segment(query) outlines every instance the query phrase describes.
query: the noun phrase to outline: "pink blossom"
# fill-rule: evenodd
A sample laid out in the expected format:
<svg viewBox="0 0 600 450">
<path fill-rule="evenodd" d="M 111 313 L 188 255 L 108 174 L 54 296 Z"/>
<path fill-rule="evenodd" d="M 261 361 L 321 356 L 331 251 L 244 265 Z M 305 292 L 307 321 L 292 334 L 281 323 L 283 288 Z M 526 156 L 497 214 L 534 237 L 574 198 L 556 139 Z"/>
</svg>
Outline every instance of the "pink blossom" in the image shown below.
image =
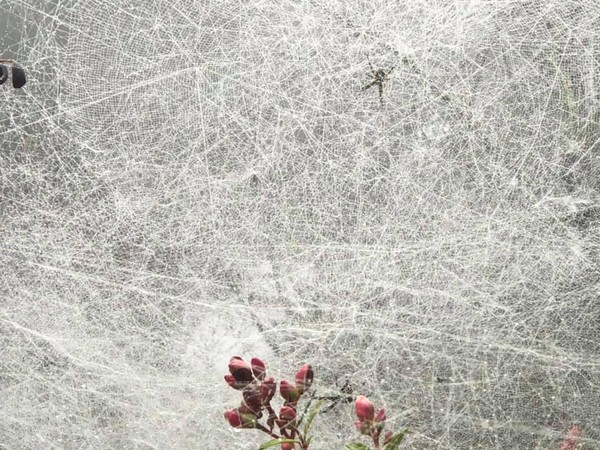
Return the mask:
<svg viewBox="0 0 600 450">
<path fill-rule="evenodd" d="M 238 408 L 237 409 L 229 410 L 224 413 L 224 418 L 228 421 L 230 425 L 236 428 L 254 428 L 256 424 L 256 418 L 253 414 L 247 413 L 241 413 Z"/>
<path fill-rule="evenodd" d="M 285 423 L 292 421 L 296 416 L 296 414 L 295 409 L 289 406 L 284 406 L 280 409 L 279 416 L 280 420 L 287 422 Z"/>
<path fill-rule="evenodd" d="M 273 377 L 268 377 L 261 383 L 260 390 L 260 394 L 263 406 L 269 404 L 273 397 L 276 391 L 277 386 L 275 381 Z"/>
<path fill-rule="evenodd" d="M 298 389 L 290 384 L 288 381 L 284 380 L 280 382 L 280 393 L 281 395 L 287 403 L 295 404 L 298 400 L 300 396 L 300 393 Z"/>
<path fill-rule="evenodd" d="M 224 416 L 231 426 L 237 428 L 241 427 L 242 423 L 241 417 L 238 410 L 236 409 L 232 409 L 234 410 L 229 410 L 224 413 Z"/>
<path fill-rule="evenodd" d="M 250 367 L 240 356 L 235 356 L 230 359 L 229 364 L 229 370 L 231 374 L 238 383 L 249 383 L 253 381 L 253 375 L 252 371 Z"/>
<path fill-rule="evenodd" d="M 255 357 L 251 359 L 251 367 L 253 375 L 259 380 L 261 380 L 261 381 L 265 378 L 266 374 L 266 366 L 264 362 L 260 359 L 256 357 Z"/>
<path fill-rule="evenodd" d="M 314 373 L 312 368 L 310 364 L 305 364 L 297 372 L 295 377 L 296 387 L 301 395 L 310 388 L 313 382 L 314 377 Z"/>
<path fill-rule="evenodd" d="M 355 401 L 355 408 L 356 414 L 358 418 L 361 422 L 369 421 L 373 421 L 374 417 L 374 406 L 372 402 L 366 397 L 360 394 Z"/>
</svg>

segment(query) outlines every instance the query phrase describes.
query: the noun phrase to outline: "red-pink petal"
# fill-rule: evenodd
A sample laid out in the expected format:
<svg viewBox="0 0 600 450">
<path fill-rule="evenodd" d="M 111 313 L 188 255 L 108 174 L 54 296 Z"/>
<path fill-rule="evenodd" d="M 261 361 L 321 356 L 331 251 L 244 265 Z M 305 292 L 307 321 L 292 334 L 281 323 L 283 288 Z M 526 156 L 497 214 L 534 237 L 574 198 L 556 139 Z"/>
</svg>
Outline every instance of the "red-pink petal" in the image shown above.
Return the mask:
<svg viewBox="0 0 600 450">
<path fill-rule="evenodd" d="M 250 367 L 240 356 L 235 356 L 230 359 L 229 364 L 229 369 L 230 373 L 234 376 L 237 381 L 244 382 L 249 382 L 253 381 L 253 376 L 252 371 Z"/>
<path fill-rule="evenodd" d="M 296 403 L 299 399 L 300 395 L 299 391 L 287 381 L 284 380 L 280 382 L 280 393 L 286 402 L 292 403 Z"/>
<path fill-rule="evenodd" d="M 276 391 L 276 383 L 273 377 L 267 377 L 261 384 L 260 390 L 260 394 L 262 401 L 263 405 L 268 404 L 272 399 Z"/>
<path fill-rule="evenodd" d="M 243 392 L 243 400 L 242 405 L 245 406 L 247 411 L 257 415 L 259 415 L 261 411 L 262 407 L 262 399 L 260 393 L 260 388 L 254 385 L 252 389 L 245 389 Z"/>
<path fill-rule="evenodd" d="M 289 406 L 283 406 L 280 410 L 279 414 L 279 418 L 284 421 L 288 422 L 292 420 L 296 417 L 296 414 L 295 409 Z"/>
<path fill-rule="evenodd" d="M 250 383 L 245 381 L 243 382 L 237 381 L 233 375 L 229 374 L 228 374 L 223 377 L 229 386 L 237 390 L 242 390 Z"/>
<path fill-rule="evenodd" d="M 265 378 L 266 374 L 266 366 L 264 362 L 260 359 L 256 357 L 255 357 L 251 359 L 251 367 L 253 375 L 259 380 L 263 380 Z"/>
<path fill-rule="evenodd" d="M 360 421 L 372 421 L 374 418 L 374 405 L 369 399 L 362 395 L 359 395 L 355 402 L 355 408 L 356 414 Z"/>
<path fill-rule="evenodd" d="M 296 374 L 295 379 L 296 383 L 296 387 L 299 391 L 301 395 L 310 388 L 313 382 L 314 377 L 314 373 L 312 368 L 310 364 L 305 364 L 300 368 Z"/>
<path fill-rule="evenodd" d="M 385 422 L 386 418 L 386 413 L 384 408 L 381 408 L 377 413 L 374 419 L 375 422 Z"/>
<path fill-rule="evenodd" d="M 224 413 L 224 416 L 231 426 L 236 427 L 236 428 L 241 427 L 242 423 L 242 420 L 240 415 L 238 411 L 234 409 L 235 410 L 229 410 Z"/>
</svg>

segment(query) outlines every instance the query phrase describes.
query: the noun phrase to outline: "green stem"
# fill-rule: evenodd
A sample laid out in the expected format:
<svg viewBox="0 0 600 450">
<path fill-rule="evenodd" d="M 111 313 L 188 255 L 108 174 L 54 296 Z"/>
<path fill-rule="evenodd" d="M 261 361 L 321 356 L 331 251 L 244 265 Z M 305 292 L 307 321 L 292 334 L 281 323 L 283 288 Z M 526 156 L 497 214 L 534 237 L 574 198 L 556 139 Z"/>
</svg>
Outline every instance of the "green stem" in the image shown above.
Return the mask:
<svg viewBox="0 0 600 450">
<path fill-rule="evenodd" d="M 314 398 L 315 392 L 316 391 L 312 391 L 308 401 L 302 413 L 297 421 L 297 424 L 300 425 L 304 419 L 304 418 L 308 411 L 311 405 Z"/>
<path fill-rule="evenodd" d="M 297 430 L 300 443 L 302 449 L 305 450 L 309 448 L 309 444 L 308 443 L 305 439 L 303 435 Z"/>
</svg>

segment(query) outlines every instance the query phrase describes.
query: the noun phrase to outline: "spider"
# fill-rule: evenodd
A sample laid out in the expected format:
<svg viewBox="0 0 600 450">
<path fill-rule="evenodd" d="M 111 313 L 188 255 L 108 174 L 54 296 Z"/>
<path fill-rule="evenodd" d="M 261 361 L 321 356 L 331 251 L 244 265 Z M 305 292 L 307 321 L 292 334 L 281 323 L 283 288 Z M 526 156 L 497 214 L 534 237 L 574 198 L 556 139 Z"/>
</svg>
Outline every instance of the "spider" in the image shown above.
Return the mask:
<svg viewBox="0 0 600 450">
<path fill-rule="evenodd" d="M 371 72 L 369 75 L 372 81 L 361 89 L 364 91 L 375 85 L 379 86 L 378 87 L 380 102 L 381 106 L 383 106 L 383 86 L 385 82 L 389 80 L 388 76 L 391 74 L 394 69 L 394 65 L 387 73 L 384 69 L 380 69 L 374 70 L 369 59 L 369 65 Z"/>
<path fill-rule="evenodd" d="M 319 412 L 326 413 L 332 410 L 336 406 L 340 403 L 349 403 L 355 400 L 356 396 L 354 395 L 354 391 L 348 379 L 346 379 L 343 385 L 339 387 L 338 383 L 337 376 L 335 383 L 339 390 L 339 392 L 328 395 L 318 396 L 313 397 L 317 400 L 329 401 L 331 403 L 325 407 Z"/>
<path fill-rule="evenodd" d="M 17 89 L 22 87 L 26 84 L 26 80 L 25 71 L 20 67 L 12 60 L 8 59 L 0 59 L 0 85 L 4 84 L 7 80 L 9 75 L 8 68 L 5 64 L 11 65 L 12 81 L 13 87 Z"/>
</svg>

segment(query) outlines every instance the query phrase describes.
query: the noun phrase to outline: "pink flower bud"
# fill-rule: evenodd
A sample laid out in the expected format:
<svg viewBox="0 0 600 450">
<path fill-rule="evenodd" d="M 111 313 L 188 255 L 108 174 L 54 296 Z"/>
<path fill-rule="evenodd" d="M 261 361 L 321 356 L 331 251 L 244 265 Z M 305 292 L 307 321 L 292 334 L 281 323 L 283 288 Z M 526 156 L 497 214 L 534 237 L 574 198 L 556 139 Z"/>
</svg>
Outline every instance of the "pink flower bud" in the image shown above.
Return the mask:
<svg viewBox="0 0 600 450">
<path fill-rule="evenodd" d="M 244 383 L 249 383 L 253 381 L 253 376 L 252 371 L 249 365 L 240 357 L 235 356 L 230 359 L 229 364 L 229 370 L 230 372 L 237 382 Z"/>
<path fill-rule="evenodd" d="M 281 446 L 281 450 L 293 450 L 295 449 L 295 445 L 292 443 L 282 443 Z"/>
<path fill-rule="evenodd" d="M 374 405 L 369 399 L 362 395 L 359 395 L 355 402 L 355 408 L 356 414 L 358 418 L 361 422 L 369 421 L 373 421 L 374 417 Z"/>
<path fill-rule="evenodd" d="M 238 410 L 234 409 L 235 410 L 229 410 L 224 413 L 224 416 L 231 426 L 237 428 L 241 427 L 242 423 L 242 420 Z"/>
<path fill-rule="evenodd" d="M 262 403 L 262 399 L 260 394 L 260 390 L 261 389 L 254 385 L 252 389 L 245 389 L 243 392 L 243 398 L 242 407 L 244 407 L 244 412 L 248 412 L 252 413 L 256 415 L 261 415 Z"/>
<path fill-rule="evenodd" d="M 242 413 L 237 409 L 225 411 L 224 415 L 225 419 L 229 422 L 230 425 L 236 428 L 255 428 L 257 422 L 256 417 L 252 414 L 246 413 Z"/>
<path fill-rule="evenodd" d="M 280 410 L 279 417 L 276 421 L 278 427 L 282 430 L 292 423 L 296 417 L 296 413 L 295 409 L 290 406 L 283 406 Z"/>
<path fill-rule="evenodd" d="M 255 357 L 251 359 L 251 366 L 253 375 L 259 380 L 261 380 L 261 381 L 265 378 L 266 374 L 266 367 L 264 362 L 260 359 L 256 357 Z"/>
<path fill-rule="evenodd" d="M 249 383 L 244 381 L 244 382 L 237 381 L 233 375 L 229 374 L 228 374 L 223 377 L 229 386 L 237 390 L 243 390 Z"/>
<path fill-rule="evenodd" d="M 280 382 L 280 393 L 281 395 L 287 403 L 295 404 L 298 400 L 300 396 L 298 389 L 294 387 L 287 381 L 284 380 Z"/>
<path fill-rule="evenodd" d="M 301 395 L 308 390 L 311 386 L 313 382 L 314 377 L 314 373 L 312 368 L 310 364 L 305 364 L 300 368 L 296 374 L 295 379 L 296 383 L 296 387 Z"/>
<path fill-rule="evenodd" d="M 283 421 L 289 422 L 295 418 L 296 416 L 296 411 L 290 406 L 284 406 L 280 409 L 279 416 L 280 420 L 285 420 Z"/>
<path fill-rule="evenodd" d="M 273 377 L 268 377 L 261 383 L 260 392 L 261 400 L 263 405 L 269 404 L 273 397 L 276 391 L 276 383 Z"/>
<path fill-rule="evenodd" d="M 378 423 L 382 423 L 385 422 L 386 418 L 386 413 L 384 408 L 380 408 L 382 409 L 379 409 L 374 419 L 374 421 Z"/>
</svg>

